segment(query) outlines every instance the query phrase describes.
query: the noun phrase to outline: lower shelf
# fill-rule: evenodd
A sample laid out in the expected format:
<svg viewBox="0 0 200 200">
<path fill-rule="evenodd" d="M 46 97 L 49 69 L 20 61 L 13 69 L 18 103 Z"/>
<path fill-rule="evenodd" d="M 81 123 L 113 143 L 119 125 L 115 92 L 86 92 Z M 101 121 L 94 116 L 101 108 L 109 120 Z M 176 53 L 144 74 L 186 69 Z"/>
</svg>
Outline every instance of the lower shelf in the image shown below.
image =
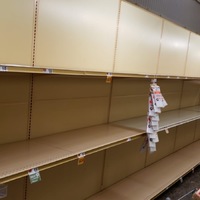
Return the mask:
<svg viewBox="0 0 200 200">
<path fill-rule="evenodd" d="M 2 184 L 22 177 L 27 176 L 29 170 L 35 168 L 39 168 L 40 171 L 54 167 L 70 161 L 75 160 L 80 153 L 84 153 L 87 155 L 97 152 L 128 141 L 141 136 L 144 133 L 137 131 L 129 130 L 114 126 L 110 125 L 100 125 L 97 126 L 70 131 L 29 140 L 30 141 L 25 141 L 2 145 L 0 147 L 0 183 Z"/>
<path fill-rule="evenodd" d="M 90 200 L 103 200 L 107 199 L 112 200 L 120 200 L 124 199 L 129 200 L 135 199 L 140 200 L 148 200 L 152 199 L 165 190 L 171 185 L 178 180 L 193 168 L 199 164 L 200 160 L 200 141 L 197 141 L 182 149 L 149 166 L 139 171 L 128 177 L 108 188 L 87 199 Z"/>
<path fill-rule="evenodd" d="M 159 127 L 160 125 L 159 131 L 163 131 L 163 130 L 178 126 L 192 121 L 200 119 L 200 107 L 198 106 L 192 106 L 194 107 L 189 107 L 176 110 L 173 110 L 161 113 L 160 118 Z M 146 120 L 147 116 L 141 116 L 143 117 L 139 117 L 128 119 L 115 122 L 112 124 L 114 125 L 130 129 L 145 131 L 146 131 Z"/>
</svg>

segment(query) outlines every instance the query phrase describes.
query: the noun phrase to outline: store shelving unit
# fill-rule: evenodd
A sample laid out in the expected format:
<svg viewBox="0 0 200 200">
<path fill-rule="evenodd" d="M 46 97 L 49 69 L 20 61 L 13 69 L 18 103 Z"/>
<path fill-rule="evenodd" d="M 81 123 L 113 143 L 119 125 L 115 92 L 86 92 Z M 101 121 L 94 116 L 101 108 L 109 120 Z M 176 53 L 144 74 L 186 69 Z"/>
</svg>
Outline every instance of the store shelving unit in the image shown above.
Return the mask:
<svg viewBox="0 0 200 200">
<path fill-rule="evenodd" d="M 52 1 L 2 0 L 0 3 L 1 13 L 0 23 L 2 28 L 0 40 L 2 50 L 0 56 L 0 121 L 1 125 L 0 166 L 0 184 L 8 184 L 8 189 L 13 193 L 8 199 L 24 200 L 87 199 L 112 199 L 117 200 L 128 199 L 150 199 L 155 197 L 193 168 L 199 164 L 200 114 L 200 91 L 198 86 L 200 77 L 198 49 L 200 45 L 200 37 L 194 33 L 142 9 L 123 0 L 81 1 L 77 0 L 71 1 L 60 0 Z M 154 154 L 150 154 L 147 149 L 143 149 L 144 153 L 140 152 L 145 140 L 147 104 L 150 80 L 155 77 L 161 85 L 161 90 L 169 105 L 160 116 L 160 122 L 158 150 Z M 30 185 L 27 179 L 28 171 L 37 167 L 41 173 L 42 180 L 39 184 Z M 77 165 L 78 156 L 82 154 L 86 156 L 86 161 L 82 166 Z M 107 76 L 112 76 L 112 81 L 106 84 Z"/>
<path fill-rule="evenodd" d="M 0 167 L 0 183 L 2 184 L 28 175 L 29 169 L 38 168 L 42 171 L 77 159 L 79 154 L 84 153 L 86 156 L 124 143 L 129 142 L 145 135 L 146 116 L 137 118 L 125 120 L 105 125 L 90 127 L 53 135 L 38 138 L 27 141 L 7 144 L 0 147 L 1 157 L 2 163 Z M 160 131 L 172 128 L 195 120 L 200 119 L 199 106 L 192 107 L 182 109 L 170 111 L 162 113 L 162 118 L 160 122 Z M 11 165 L 12 161 L 17 158 L 17 161 Z"/>
<path fill-rule="evenodd" d="M 112 77 L 131 78 L 143 78 L 147 79 L 152 78 L 171 79 L 171 80 L 175 79 L 186 80 L 186 79 L 195 80 L 199 78 L 200 77 L 191 76 L 193 77 L 180 76 L 170 75 L 172 76 L 164 75 L 146 74 L 130 73 L 110 72 L 111 71 L 106 72 L 96 71 L 91 71 L 75 70 L 61 69 L 55 68 L 51 68 L 35 66 L 31 66 L 7 64 L 1 64 L 0 62 L 0 72 L 20 73 L 24 73 L 43 74 L 48 74 L 63 75 L 67 75 L 72 76 L 70 75 L 79 76 L 88 76 L 105 77 L 105 79 L 108 75 L 110 73 Z"/>
</svg>

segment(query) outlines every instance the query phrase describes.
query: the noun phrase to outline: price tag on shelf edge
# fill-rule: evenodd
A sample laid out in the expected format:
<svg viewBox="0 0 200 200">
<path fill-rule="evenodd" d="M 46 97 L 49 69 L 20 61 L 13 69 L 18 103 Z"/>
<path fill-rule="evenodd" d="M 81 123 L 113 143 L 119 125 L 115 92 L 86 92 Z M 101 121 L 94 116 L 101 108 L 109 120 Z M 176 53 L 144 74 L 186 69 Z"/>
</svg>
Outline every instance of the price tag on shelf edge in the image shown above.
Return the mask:
<svg viewBox="0 0 200 200">
<path fill-rule="evenodd" d="M 106 83 L 111 83 L 112 81 L 112 73 L 107 73 Z"/>
<path fill-rule="evenodd" d="M 40 173 L 38 169 L 39 168 L 33 168 L 35 169 L 31 169 L 28 173 L 30 181 L 31 184 L 41 181 L 41 178 Z"/>
<path fill-rule="evenodd" d="M 8 69 L 7 66 L 0 66 L 0 70 L 1 72 L 5 72 L 9 70 Z"/>
<path fill-rule="evenodd" d="M 53 73 L 53 69 L 51 69 L 45 68 L 47 69 L 43 69 L 44 73 L 48 74 L 52 74 Z"/>
<path fill-rule="evenodd" d="M 78 165 L 80 165 L 84 164 L 85 160 L 85 153 L 79 153 L 81 154 L 77 155 L 78 159 Z"/>
</svg>

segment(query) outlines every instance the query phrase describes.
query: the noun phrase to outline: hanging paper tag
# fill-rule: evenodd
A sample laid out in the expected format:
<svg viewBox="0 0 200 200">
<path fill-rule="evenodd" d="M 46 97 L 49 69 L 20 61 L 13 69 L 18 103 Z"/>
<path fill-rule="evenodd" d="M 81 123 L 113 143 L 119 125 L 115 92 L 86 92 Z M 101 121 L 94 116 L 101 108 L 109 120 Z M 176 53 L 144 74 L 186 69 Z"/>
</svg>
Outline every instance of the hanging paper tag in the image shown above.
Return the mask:
<svg viewBox="0 0 200 200">
<path fill-rule="evenodd" d="M 156 106 L 160 108 L 164 108 L 167 104 L 167 103 L 161 93 L 160 87 L 157 85 L 151 85 L 151 91 L 154 97 Z"/>
<path fill-rule="evenodd" d="M 160 87 L 157 84 L 157 79 L 152 79 L 151 81 L 149 98 L 148 99 L 148 108 L 147 125 L 146 132 L 148 137 L 148 141 L 150 152 L 152 152 L 156 151 L 156 143 L 159 142 L 158 134 L 157 133 L 159 130 L 159 115 L 161 112 L 161 108 L 164 108 L 167 104 L 167 103 L 161 93 Z"/>
<path fill-rule="evenodd" d="M 153 126 L 159 127 L 158 126 L 158 121 L 151 120 L 152 127 Z"/>
<path fill-rule="evenodd" d="M 156 133 L 154 132 L 159 130 L 159 126 L 158 121 L 152 121 L 151 117 L 150 115 L 147 119 L 147 125 L 146 132 L 149 133 Z"/>
<path fill-rule="evenodd" d="M 155 132 L 152 125 L 150 124 L 148 124 L 147 127 L 146 132 L 149 133 L 155 133 Z"/>
<path fill-rule="evenodd" d="M 150 154 L 151 153 L 152 153 L 156 151 L 156 146 L 154 147 L 149 147 Z"/>
<path fill-rule="evenodd" d="M 160 119 L 159 118 L 159 114 L 155 113 L 155 115 L 151 117 L 152 122 L 153 121 L 157 121 L 158 123 Z"/>
<path fill-rule="evenodd" d="M 161 111 L 160 107 L 157 106 L 155 97 L 153 93 L 151 95 L 153 103 L 155 113 L 156 112 L 157 113 L 161 113 Z"/>
<path fill-rule="evenodd" d="M 149 108 L 148 112 L 148 116 L 155 116 L 156 114 L 154 109 L 153 102 L 151 95 L 149 95 L 149 101 L 148 108 Z"/>
<path fill-rule="evenodd" d="M 148 137 L 152 139 L 155 139 L 157 137 L 156 132 L 154 133 L 148 133 Z"/>
<path fill-rule="evenodd" d="M 164 96 L 162 100 L 163 108 L 168 105 L 165 99 L 164 100 Z"/>
<path fill-rule="evenodd" d="M 112 81 L 112 73 L 107 73 L 106 83 L 111 83 Z"/>
<path fill-rule="evenodd" d="M 31 169 L 28 173 L 31 185 L 33 183 L 35 183 L 41 181 L 41 178 L 38 168 L 33 168 L 35 169 Z"/>
<path fill-rule="evenodd" d="M 9 70 L 8 69 L 7 66 L 0 66 L 0 70 L 1 72 L 5 72 Z"/>
<path fill-rule="evenodd" d="M 44 73 L 51 74 L 53 73 L 53 69 L 43 69 Z"/>
<path fill-rule="evenodd" d="M 153 135 L 152 132 L 150 135 L 148 132 L 148 137 L 151 142 L 155 143 L 159 142 L 159 140 L 157 132 L 156 131 Z"/>
<path fill-rule="evenodd" d="M 159 138 L 157 133 L 155 133 L 155 135 L 153 139 L 153 142 L 158 143 L 159 142 Z"/>
<path fill-rule="evenodd" d="M 80 165 L 84 164 L 85 160 L 85 153 L 81 153 L 77 156 L 78 158 L 78 165 Z"/>
<path fill-rule="evenodd" d="M 152 138 L 148 138 L 149 140 L 148 141 L 149 147 L 154 147 L 155 148 L 156 147 L 156 143 L 152 141 L 154 140 Z"/>
<path fill-rule="evenodd" d="M 155 125 L 152 125 L 153 130 L 155 131 L 159 131 L 159 124 Z"/>
</svg>

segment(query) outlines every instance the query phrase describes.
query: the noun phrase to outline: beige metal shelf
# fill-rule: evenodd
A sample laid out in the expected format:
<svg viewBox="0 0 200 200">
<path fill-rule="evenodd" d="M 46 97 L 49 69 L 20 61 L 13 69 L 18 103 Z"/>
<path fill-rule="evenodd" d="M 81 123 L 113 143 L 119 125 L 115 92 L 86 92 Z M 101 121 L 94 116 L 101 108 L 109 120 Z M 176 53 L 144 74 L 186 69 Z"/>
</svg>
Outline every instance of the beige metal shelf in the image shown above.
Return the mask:
<svg viewBox="0 0 200 200">
<path fill-rule="evenodd" d="M 146 117 L 140 117 L 116 122 L 109 125 L 102 125 L 86 128 L 66 132 L 43 137 L 30 140 L 31 141 L 25 141 L 2 145 L 0 147 L 0 183 L 5 183 L 28 175 L 28 170 L 38 167 L 40 171 L 57 166 L 70 161 L 75 160 L 80 153 L 84 153 L 87 155 L 121 144 L 145 135 Z M 200 118 L 200 106 L 190 107 L 178 110 L 170 111 L 161 114 L 160 129 L 161 130 L 167 129 L 191 121 L 196 120 Z"/>
<path fill-rule="evenodd" d="M 193 143 L 186 147 L 176 152 L 153 164 L 139 171 L 128 177 L 99 193 L 87 199 L 90 200 L 103 200 L 107 199 L 112 200 L 120 200 L 124 199 L 128 200 L 137 199 L 147 200 L 151 199 L 155 197 L 165 190 L 171 185 L 177 181 L 195 167 L 199 165 L 200 157 L 200 141 L 196 141 L 198 142 Z"/>
<path fill-rule="evenodd" d="M 98 126 L 93 127 L 70 131 L 63 133 L 52 135 L 34 139 L 27 141 L 18 142 L 4 145 L 0 146 L 0 184 L 8 182 L 22 177 L 27 176 L 29 170 L 37 167 L 40 171 L 57 166 L 70 161 L 75 160 L 80 153 L 85 153 L 87 157 L 87 155 L 106 149 L 119 144 L 124 143 L 141 136 L 142 132 L 138 131 L 129 130 L 114 126 L 110 125 L 102 125 Z"/>
<path fill-rule="evenodd" d="M 71 70 L 67 69 L 49 68 L 42 67 L 36 66 L 32 67 L 34 66 L 17 65 L 7 64 L 0 64 L 0 72 L 7 72 L 22 73 L 26 73 L 45 74 L 49 74 L 68 75 L 89 76 L 104 76 L 106 77 L 109 72 L 91 71 Z M 115 77 L 119 77 L 146 78 L 155 78 L 174 79 L 199 79 L 200 77 L 196 77 L 176 76 L 169 76 L 150 74 L 142 74 L 116 73 L 112 73 L 112 76 Z"/>
<path fill-rule="evenodd" d="M 174 127 L 180 125 L 199 119 L 200 119 L 200 106 L 195 106 L 193 107 L 189 107 L 181 109 L 164 112 L 160 114 L 159 131 L 160 131 Z M 119 126 L 124 128 L 141 130 L 141 131 L 145 132 L 146 130 L 146 116 L 141 116 L 143 117 L 133 118 L 125 120 L 118 121 L 113 123 L 113 125 Z"/>
</svg>

